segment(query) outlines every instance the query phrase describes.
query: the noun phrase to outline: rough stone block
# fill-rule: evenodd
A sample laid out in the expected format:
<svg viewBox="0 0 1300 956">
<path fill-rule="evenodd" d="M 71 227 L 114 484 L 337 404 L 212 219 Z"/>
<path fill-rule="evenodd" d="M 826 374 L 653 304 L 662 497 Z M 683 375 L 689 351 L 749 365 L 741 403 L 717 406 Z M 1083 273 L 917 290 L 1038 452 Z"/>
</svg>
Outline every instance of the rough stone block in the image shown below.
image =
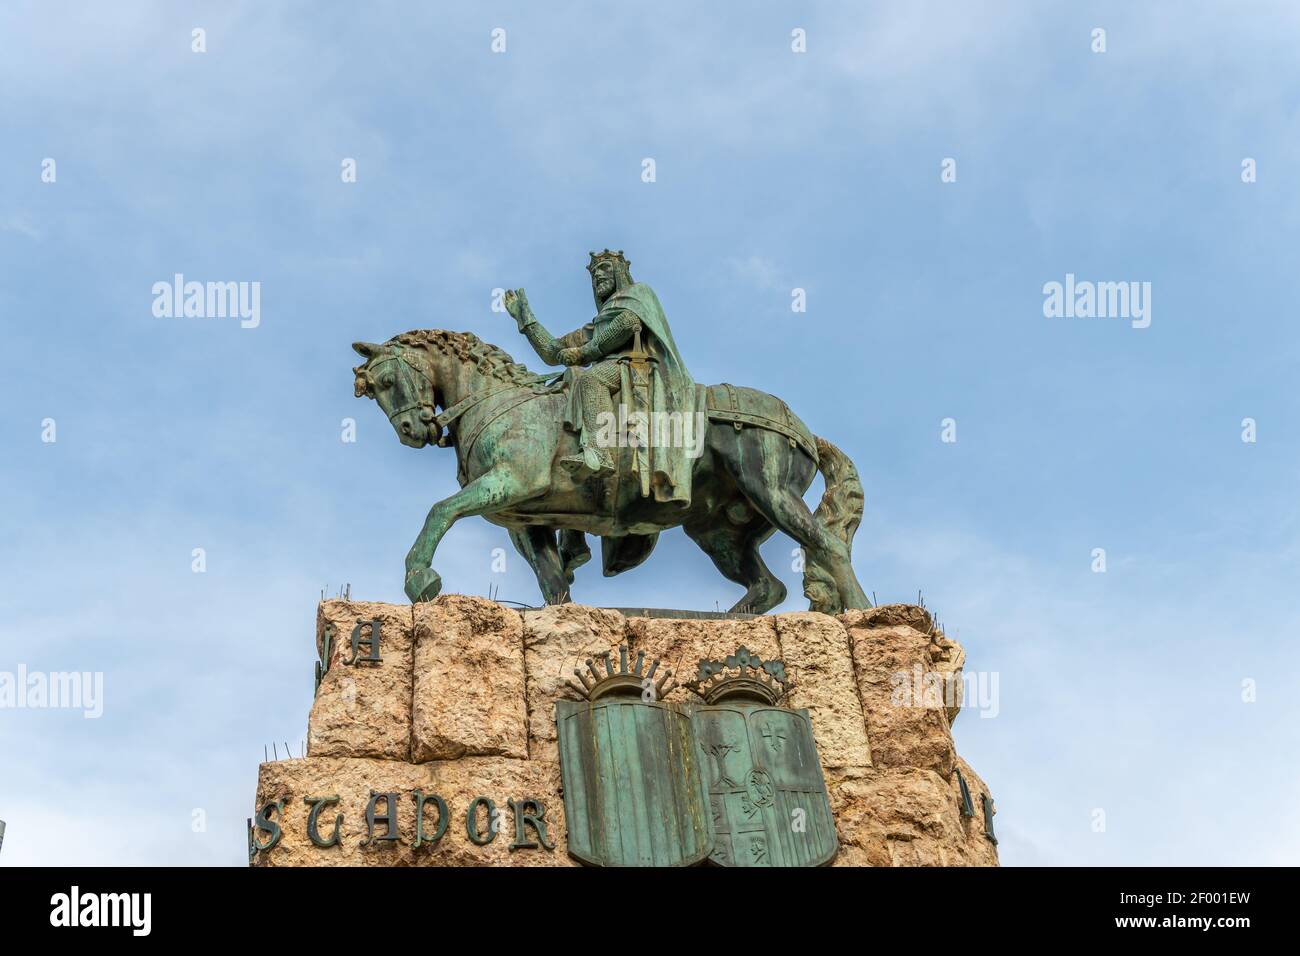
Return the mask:
<svg viewBox="0 0 1300 956">
<path fill-rule="evenodd" d="M 278 845 L 253 855 L 256 866 L 553 866 L 574 865 L 567 853 L 558 764 L 500 757 L 468 758 L 419 764 L 387 760 L 309 757 L 261 764 L 259 771 L 256 806 L 283 799 L 283 816 L 273 812 L 270 817 L 283 829 Z M 541 799 L 548 839 L 556 848 L 509 848 L 517 838 L 516 821 L 508 800 Z M 449 809 L 446 833 L 435 844 L 415 848 L 415 792 L 441 795 Z M 366 811 L 372 793 L 396 793 L 397 841 L 376 840 L 367 845 Z M 479 795 L 491 798 L 498 809 L 499 831 L 485 847 L 471 843 L 466 825 L 469 806 Z M 342 815 L 339 846 L 315 847 L 308 835 L 309 797 L 339 796 L 338 802 L 324 807 L 319 814 L 317 831 L 323 840 L 331 840 L 336 816 Z M 425 834 L 431 836 L 437 828 L 435 804 L 426 803 Z M 480 835 L 488 836 L 489 808 L 480 806 L 476 814 Z M 526 842 L 538 842 L 535 828 L 525 828 Z M 265 845 L 271 834 L 255 830 L 257 842 Z M 387 827 L 377 820 L 375 836 L 387 835 Z M 385 815 L 387 800 L 377 801 L 377 816 Z"/>
<path fill-rule="evenodd" d="M 676 685 L 691 680 L 696 676 L 699 661 L 703 659 L 723 660 L 742 646 L 765 659 L 779 657 L 779 647 L 773 618 L 763 617 L 736 620 L 698 619 L 677 619 L 633 617 L 627 623 L 629 649 L 634 654 L 644 650 L 647 662 L 655 658 L 660 658 L 660 669 L 656 681 L 666 667 L 672 670 Z M 684 690 L 671 691 L 666 696 L 667 700 L 699 700 Z"/>
<path fill-rule="evenodd" d="M 880 767 L 921 768 L 938 772 L 945 780 L 951 775 L 955 757 L 949 721 L 941 689 L 929 694 L 926 689 L 942 688 L 948 676 L 936 671 L 932 657 L 931 638 L 914 624 L 929 628 L 928 615 L 908 614 L 904 608 L 889 606 L 871 611 L 851 613 L 839 616 L 848 633 L 857 685 L 872 746 L 873 763 Z M 898 623 L 910 618 L 913 623 Z"/>
<path fill-rule="evenodd" d="M 555 701 L 561 699 L 581 699 L 569 685 L 574 667 L 591 655 L 611 649 L 625 639 L 625 618 L 615 611 L 565 603 L 523 613 L 529 756 L 534 759 L 557 760 Z"/>
<path fill-rule="evenodd" d="M 330 636 L 328 667 L 322 677 L 308 720 L 308 755 L 313 756 L 368 757 L 407 760 L 410 754 L 413 632 L 412 608 L 405 605 L 329 600 L 318 606 L 316 647 L 320 656 L 327 632 Z M 351 638 L 357 622 L 379 621 L 380 630 L 379 662 L 367 662 L 368 648 L 363 643 L 353 664 L 346 663 L 352 656 Z M 372 636 L 369 623 L 361 630 L 363 639 Z"/>
<path fill-rule="evenodd" d="M 775 619 L 781 657 L 795 684 L 786 706 L 809 709 L 823 768 L 867 766 L 872 762 L 867 730 L 854 672 L 845 629 L 834 617 L 813 612 L 778 615 Z"/>
<path fill-rule="evenodd" d="M 984 837 L 980 819 L 963 818 L 955 794 L 955 774 L 949 779 L 931 770 L 915 768 L 875 768 L 864 773 L 828 771 L 828 786 L 842 844 L 837 865 L 907 866 L 997 866 L 996 847 Z"/>
<path fill-rule="evenodd" d="M 444 594 L 431 603 L 415 605 L 414 693 L 412 703 L 412 761 L 417 762 L 454 759 L 466 756 L 503 756 L 521 758 L 528 757 L 522 618 L 516 612 L 484 598 Z"/>
</svg>

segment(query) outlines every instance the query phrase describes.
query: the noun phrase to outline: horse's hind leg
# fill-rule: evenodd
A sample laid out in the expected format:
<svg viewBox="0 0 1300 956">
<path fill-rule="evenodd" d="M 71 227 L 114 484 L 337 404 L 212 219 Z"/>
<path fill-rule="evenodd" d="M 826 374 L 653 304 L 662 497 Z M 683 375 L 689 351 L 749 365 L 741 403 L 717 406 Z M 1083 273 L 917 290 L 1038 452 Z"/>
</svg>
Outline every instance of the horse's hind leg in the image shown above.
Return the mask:
<svg viewBox="0 0 1300 956">
<path fill-rule="evenodd" d="M 749 496 L 751 502 L 763 515 L 807 550 L 806 563 L 823 567 L 828 570 L 837 592 L 838 601 L 830 600 L 833 611 L 854 608 L 867 608 L 871 606 L 853 572 L 849 549 L 839 538 L 829 532 L 818 522 L 801 497 L 788 489 L 766 490 L 756 489 Z"/>
<path fill-rule="evenodd" d="M 762 443 L 757 447 L 736 445 L 747 450 L 737 456 L 729 471 L 749 502 L 762 516 L 805 548 L 807 565 L 826 568 L 837 593 L 823 600 L 833 611 L 871 606 L 853 571 L 849 547 L 816 519 L 803 500 L 802 493 L 810 484 L 811 474 L 805 479 L 801 468 L 793 468 L 795 453 L 806 463 L 806 457 L 790 449 L 779 436 L 756 429 L 745 429 L 746 438 L 753 432 L 752 442 Z M 746 460 L 763 463 L 758 467 L 743 467 Z M 763 454 L 755 454 L 762 447 Z"/>
<path fill-rule="evenodd" d="M 725 577 L 747 588 L 746 593 L 730 610 L 734 612 L 764 613 L 782 602 L 787 594 L 785 586 L 764 563 L 758 548 L 773 531 L 772 524 L 754 514 L 747 523 L 737 525 L 719 514 L 720 523 L 704 524 L 684 527 L 686 534 L 701 547 Z"/>
<path fill-rule="evenodd" d="M 546 604 L 558 604 L 570 601 L 568 579 L 557 544 L 555 531 L 548 527 L 538 526 L 530 526 L 522 528 L 509 530 L 510 537 L 516 548 L 533 569 Z"/>
<path fill-rule="evenodd" d="M 581 531 L 570 529 L 560 530 L 559 537 L 559 551 L 567 583 L 572 585 L 576 569 L 589 561 L 591 557 L 591 550 L 587 543 L 585 534 Z"/>
</svg>

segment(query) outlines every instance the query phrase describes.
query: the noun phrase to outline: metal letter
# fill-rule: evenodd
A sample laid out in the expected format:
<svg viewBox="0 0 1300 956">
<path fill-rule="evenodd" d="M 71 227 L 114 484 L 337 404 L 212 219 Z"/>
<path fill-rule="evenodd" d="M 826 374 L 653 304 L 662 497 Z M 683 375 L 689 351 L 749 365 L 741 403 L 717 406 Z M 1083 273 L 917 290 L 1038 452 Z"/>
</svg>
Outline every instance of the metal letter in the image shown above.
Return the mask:
<svg viewBox="0 0 1300 956">
<path fill-rule="evenodd" d="M 366 809 L 367 839 L 361 842 L 364 847 L 379 841 L 398 841 L 398 830 L 396 818 L 396 793 L 378 793 L 371 790 L 371 796 Z M 385 835 L 377 837 L 373 834 L 376 822 L 383 822 L 386 827 Z M 386 803 L 386 812 L 382 815 L 376 815 L 376 804 L 379 799 L 384 799 Z"/>
<path fill-rule="evenodd" d="M 316 847 L 325 848 L 341 844 L 340 828 L 343 819 L 342 814 L 336 815 L 333 834 L 328 842 L 319 837 L 318 822 L 320 811 L 327 805 L 339 802 L 339 795 L 329 797 L 304 797 L 304 802 L 311 807 L 307 820 L 307 832 L 310 840 Z"/>
<path fill-rule="evenodd" d="M 541 846 L 549 850 L 554 850 L 554 844 L 548 841 L 545 818 L 545 806 L 538 798 L 525 798 L 517 802 L 513 799 L 507 800 L 514 816 L 516 833 L 515 840 L 508 848 L 511 852 L 523 848 L 538 848 L 539 842 L 529 841 L 526 836 L 526 826 L 531 823 L 538 835 Z"/>
<path fill-rule="evenodd" d="M 418 848 L 426 844 L 435 844 L 440 841 L 447 831 L 449 814 L 447 804 L 441 796 L 436 794 L 426 795 L 418 789 L 413 795 L 416 806 L 416 823 L 414 847 Z M 425 805 L 430 801 L 434 802 L 438 811 L 438 822 L 436 831 L 431 837 L 425 836 L 423 826 Z"/>
<path fill-rule="evenodd" d="M 469 805 L 466 820 L 467 835 L 471 842 L 479 846 L 485 846 L 492 842 L 496 835 L 495 821 L 497 820 L 496 805 L 491 799 L 485 796 L 478 796 Z M 488 811 L 489 827 L 488 835 L 484 838 L 478 829 L 476 812 L 480 805 L 485 805 Z"/>
<path fill-rule="evenodd" d="M 334 628 L 332 623 L 327 623 L 324 628 L 322 638 L 321 660 L 315 664 L 315 681 L 314 694 L 318 693 L 320 684 L 330 665 L 330 659 L 334 634 Z"/>
<path fill-rule="evenodd" d="M 985 831 L 985 835 L 995 846 L 999 843 L 994 832 L 993 819 L 993 800 L 986 794 L 981 795 Z"/>
<path fill-rule="evenodd" d="M 354 627 L 351 636 L 351 657 L 342 662 L 348 666 L 355 664 L 358 660 L 369 663 L 381 663 L 382 659 L 380 655 L 381 631 L 381 624 L 380 619 L 376 618 L 370 621 L 358 621 Z M 362 637 L 362 629 L 366 624 L 370 625 L 371 630 L 368 638 Z M 367 654 L 363 657 L 358 657 L 361 644 L 367 645 Z"/>
<path fill-rule="evenodd" d="M 269 815 L 272 808 L 282 817 L 285 800 L 281 800 L 265 803 L 258 812 L 255 825 L 256 829 L 263 830 L 272 835 L 269 840 L 264 844 L 258 842 L 256 835 L 250 832 L 250 844 L 254 851 L 268 851 L 278 844 L 282 835 L 282 829 L 277 822 L 270 820 Z"/>
<path fill-rule="evenodd" d="M 961 803 L 961 814 L 965 817 L 973 817 L 975 814 L 971 794 L 967 784 L 958 768 L 956 771 L 960 789 Z"/>
</svg>

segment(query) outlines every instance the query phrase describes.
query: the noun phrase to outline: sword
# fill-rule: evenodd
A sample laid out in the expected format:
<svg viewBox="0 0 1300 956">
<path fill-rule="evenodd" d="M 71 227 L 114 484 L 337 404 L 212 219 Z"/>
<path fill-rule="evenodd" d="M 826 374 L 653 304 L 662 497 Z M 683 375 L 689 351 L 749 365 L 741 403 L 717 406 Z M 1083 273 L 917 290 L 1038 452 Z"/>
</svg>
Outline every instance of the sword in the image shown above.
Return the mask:
<svg viewBox="0 0 1300 956">
<path fill-rule="evenodd" d="M 634 449 L 634 470 L 638 473 L 641 497 L 649 497 L 651 490 L 651 479 L 650 456 L 648 444 L 653 431 L 651 418 L 650 395 L 651 364 L 655 359 L 644 351 L 641 335 L 642 327 L 638 320 L 633 328 L 633 350 L 625 357 L 630 371 L 630 380 L 634 410 L 645 412 L 646 433 L 637 437 L 638 441 Z"/>
</svg>

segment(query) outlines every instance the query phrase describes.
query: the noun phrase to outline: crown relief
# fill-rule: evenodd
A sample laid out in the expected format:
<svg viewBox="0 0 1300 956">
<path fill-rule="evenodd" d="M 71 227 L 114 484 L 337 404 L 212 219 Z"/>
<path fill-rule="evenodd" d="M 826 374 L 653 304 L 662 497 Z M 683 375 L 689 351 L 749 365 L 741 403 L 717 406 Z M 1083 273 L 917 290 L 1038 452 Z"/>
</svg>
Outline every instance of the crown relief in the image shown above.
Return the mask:
<svg viewBox="0 0 1300 956">
<path fill-rule="evenodd" d="M 586 658 L 585 668 L 574 668 L 573 674 L 578 680 L 568 679 L 568 685 L 589 702 L 615 696 L 638 696 L 647 702 L 663 700 L 665 695 L 677 686 L 689 689 L 710 705 L 731 701 L 748 700 L 776 706 L 795 686 L 787 674 L 784 661 L 779 659 L 766 660 L 742 646 L 723 660 L 700 659 L 695 680 L 674 683 L 672 668 L 660 669 L 660 661 L 657 657 L 646 666 L 646 651 L 638 651 L 632 661 L 628 646 L 619 645 L 617 663 L 612 650 Z"/>
<path fill-rule="evenodd" d="M 696 679 L 682 685 L 695 692 L 710 705 L 730 700 L 751 700 L 774 705 L 789 693 L 793 686 L 786 673 L 784 660 L 765 660 L 742 646 L 724 660 L 700 660 Z"/>
<path fill-rule="evenodd" d="M 629 664 L 629 648 L 625 644 L 618 646 L 618 663 L 617 668 L 612 659 L 612 650 L 585 659 L 586 673 L 580 668 L 574 668 L 573 673 L 580 683 L 568 680 L 569 685 L 587 700 L 592 701 L 611 696 L 640 696 L 644 699 L 660 700 L 675 687 L 672 668 L 665 668 L 656 681 L 660 666 L 659 658 L 653 659 L 647 669 L 645 665 L 646 653 L 638 650 L 634 663 Z M 603 669 L 597 666 L 597 661 L 603 662 Z"/>
</svg>

